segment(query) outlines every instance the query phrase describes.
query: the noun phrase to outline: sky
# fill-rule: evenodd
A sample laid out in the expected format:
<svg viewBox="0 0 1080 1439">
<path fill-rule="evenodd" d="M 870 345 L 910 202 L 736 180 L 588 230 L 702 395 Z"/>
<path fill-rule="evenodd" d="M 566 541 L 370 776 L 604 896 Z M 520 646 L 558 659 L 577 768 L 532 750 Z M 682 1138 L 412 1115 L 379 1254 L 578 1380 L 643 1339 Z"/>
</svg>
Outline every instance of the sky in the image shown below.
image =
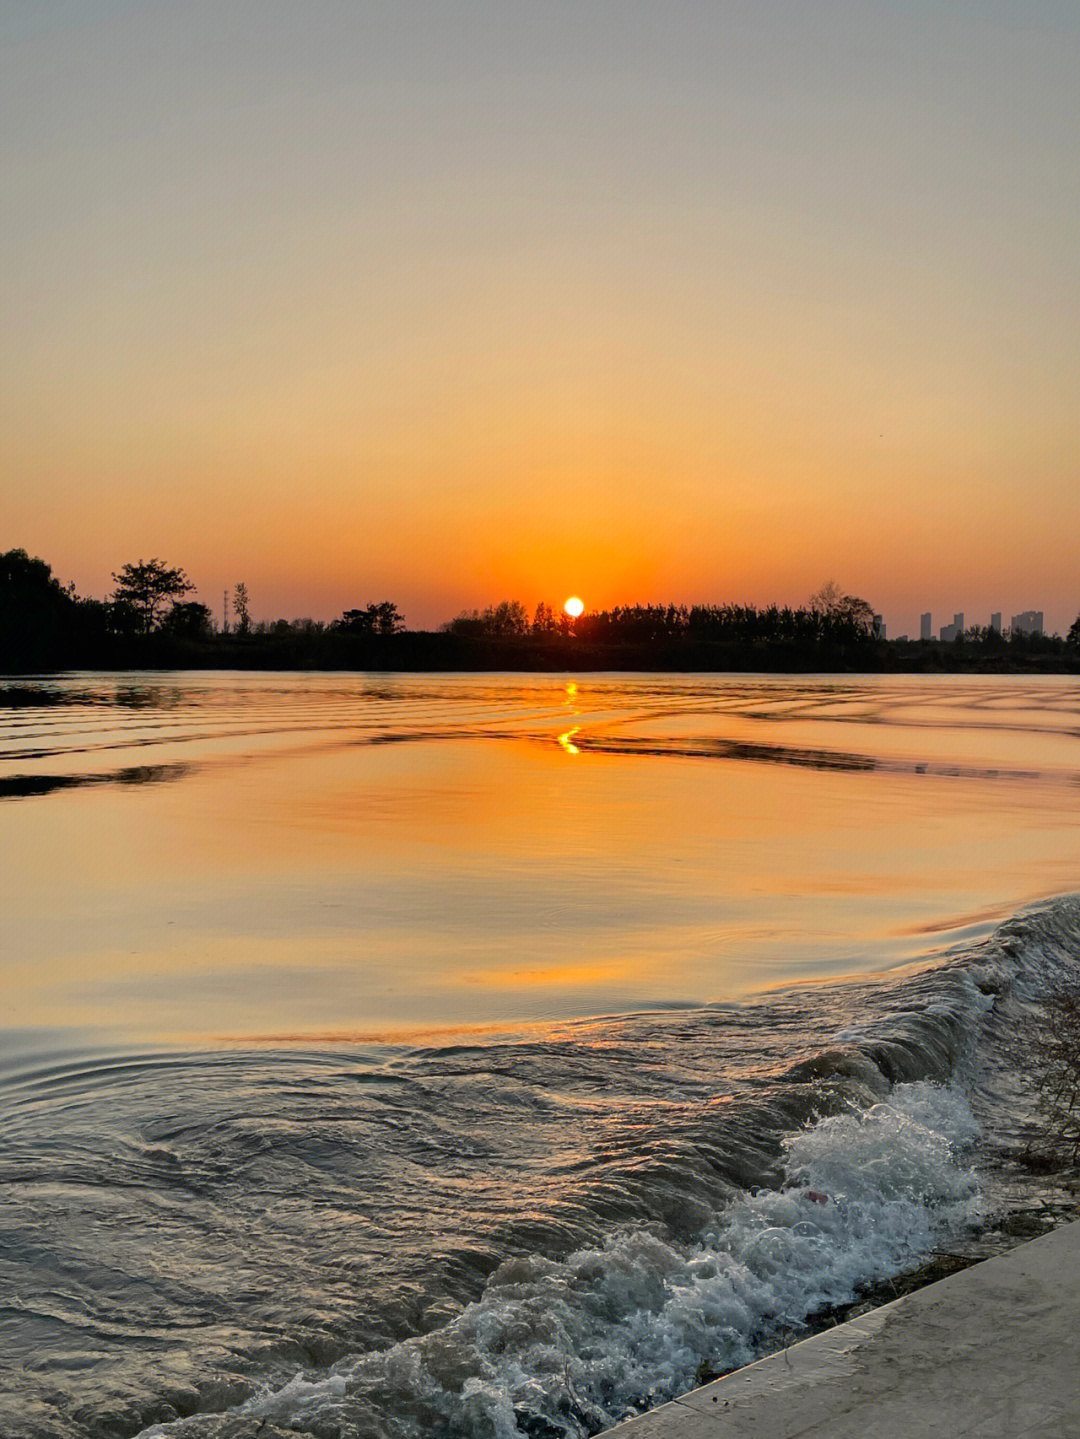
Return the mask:
<svg viewBox="0 0 1080 1439">
<path fill-rule="evenodd" d="M 882 611 L 893 635 L 964 611 L 968 625 L 1032 608 L 1063 631 L 1079 611 L 1080 458 L 1077 257 L 1080 253 L 1080 9 L 1070 3 L 688 0 L 509 0 L 187 3 L 182 0 L 37 0 L 0 11 L 0 130 L 4 359 L 0 372 L 0 548 L 24 547 L 85 594 L 106 595 L 122 563 L 154 555 L 183 568 L 215 611 L 224 588 L 245 581 L 254 618 L 322 617 L 388 597 L 417 628 L 508 598 L 556 603 L 577 592 L 591 609 L 633 602 L 800 603 L 830 578 Z"/>
</svg>

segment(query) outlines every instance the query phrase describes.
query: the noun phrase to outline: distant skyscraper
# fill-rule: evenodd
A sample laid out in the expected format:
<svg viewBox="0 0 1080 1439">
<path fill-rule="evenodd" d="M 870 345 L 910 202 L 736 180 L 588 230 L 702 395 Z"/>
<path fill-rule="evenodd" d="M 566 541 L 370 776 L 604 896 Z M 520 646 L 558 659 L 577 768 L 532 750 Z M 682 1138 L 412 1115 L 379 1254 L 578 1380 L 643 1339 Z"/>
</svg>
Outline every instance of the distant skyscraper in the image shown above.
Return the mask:
<svg viewBox="0 0 1080 1439">
<path fill-rule="evenodd" d="M 926 612 L 921 615 L 920 624 L 920 639 L 925 641 L 932 639 L 932 612 Z"/>
<path fill-rule="evenodd" d="M 943 626 L 940 631 L 940 638 L 942 642 L 951 642 L 963 633 L 964 627 L 964 612 L 956 612 L 952 624 Z"/>
<path fill-rule="evenodd" d="M 1012 634 L 1039 635 L 1043 634 L 1043 612 L 1026 611 L 1012 617 L 1010 629 Z"/>
<path fill-rule="evenodd" d="M 1002 630 L 1002 616 L 1001 612 L 996 612 L 991 614 L 990 623 L 991 630 L 1000 636 Z"/>
<path fill-rule="evenodd" d="M 886 626 L 883 619 L 883 615 L 878 614 L 873 615 L 873 631 L 875 638 L 886 640 Z"/>
</svg>

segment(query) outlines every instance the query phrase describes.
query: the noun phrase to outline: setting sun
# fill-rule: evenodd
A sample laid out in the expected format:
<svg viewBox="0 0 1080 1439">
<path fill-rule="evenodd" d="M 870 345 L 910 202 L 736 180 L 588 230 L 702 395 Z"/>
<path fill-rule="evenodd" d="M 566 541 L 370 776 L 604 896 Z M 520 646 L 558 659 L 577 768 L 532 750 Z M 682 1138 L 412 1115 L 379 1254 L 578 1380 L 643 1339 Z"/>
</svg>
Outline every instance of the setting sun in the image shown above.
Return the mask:
<svg viewBox="0 0 1080 1439">
<path fill-rule="evenodd" d="M 566 600 L 564 607 L 564 612 L 572 618 L 576 618 L 582 615 L 584 611 L 584 603 L 579 597 L 573 596 Z"/>
</svg>

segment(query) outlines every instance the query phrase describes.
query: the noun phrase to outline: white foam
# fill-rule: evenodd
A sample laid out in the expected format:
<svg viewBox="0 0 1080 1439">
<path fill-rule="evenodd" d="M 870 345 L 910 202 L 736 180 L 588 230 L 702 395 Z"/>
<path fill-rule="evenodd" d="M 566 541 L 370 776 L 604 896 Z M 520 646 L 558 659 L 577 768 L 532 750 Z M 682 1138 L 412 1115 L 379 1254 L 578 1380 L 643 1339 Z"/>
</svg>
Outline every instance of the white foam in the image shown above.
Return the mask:
<svg viewBox="0 0 1080 1439">
<path fill-rule="evenodd" d="M 242 1413 L 279 1421 L 367 1421 L 364 1432 L 381 1432 L 378 1414 L 403 1439 L 428 1439 L 435 1434 L 521 1439 L 530 1416 L 544 1416 L 552 1432 L 578 1437 L 692 1387 L 702 1370 L 735 1367 L 789 1335 L 817 1308 L 852 1299 L 857 1289 L 911 1265 L 979 1216 L 978 1184 L 964 1152 L 977 1128 L 959 1092 L 922 1082 L 897 1086 L 886 1103 L 822 1119 L 787 1141 L 784 1187 L 747 1195 L 722 1209 L 697 1244 L 679 1245 L 644 1227 L 620 1231 L 596 1248 L 579 1250 L 560 1263 L 535 1256 L 512 1259 L 498 1269 L 479 1298 L 450 1323 L 434 1332 L 340 1365 L 325 1378 L 298 1377 L 247 1402 Z M 200 1432 L 190 1420 L 146 1430 L 144 1436 Z"/>
</svg>

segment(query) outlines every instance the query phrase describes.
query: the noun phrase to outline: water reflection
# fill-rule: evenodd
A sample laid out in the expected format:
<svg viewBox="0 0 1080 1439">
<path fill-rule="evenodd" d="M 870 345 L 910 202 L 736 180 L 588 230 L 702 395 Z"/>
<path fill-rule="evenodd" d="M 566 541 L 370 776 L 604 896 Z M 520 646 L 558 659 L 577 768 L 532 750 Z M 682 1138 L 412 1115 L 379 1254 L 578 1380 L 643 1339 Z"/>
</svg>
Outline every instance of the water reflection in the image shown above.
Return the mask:
<svg viewBox="0 0 1080 1439">
<path fill-rule="evenodd" d="M 558 743 L 567 754 L 576 755 L 580 754 L 580 749 L 572 742 L 575 735 L 577 735 L 581 727 L 575 725 L 573 728 L 558 735 Z"/>
<path fill-rule="evenodd" d="M 189 763 L 129 766 L 112 772 L 85 774 L 0 776 L 0 799 L 20 799 L 42 796 L 59 790 L 113 784 L 132 786 L 154 785 L 178 780 L 194 772 L 195 767 Z"/>
<path fill-rule="evenodd" d="M 0 797 L 25 802 L 0 807 L 0 995 L 13 1024 L 122 1026 L 140 1036 L 380 1030 L 408 1025 L 501 1023 L 738 998 L 757 989 L 820 975 L 872 971 L 928 953 L 970 915 L 1013 910 L 1029 899 L 1080 886 L 1078 687 L 1071 679 L 1003 681 L 638 677 L 173 675 L 37 679 L 28 687 L 64 701 L 0 711 Z"/>
<path fill-rule="evenodd" d="M 73 702 L 69 697 L 57 692 L 35 687 L 17 685 L 0 686 L 0 708 L 35 708 Z"/>
<path fill-rule="evenodd" d="M 659 741 L 601 736 L 582 736 L 579 748 L 570 747 L 573 753 L 600 753 L 634 756 L 729 759 L 810 767 L 816 769 L 867 772 L 879 770 L 895 773 L 924 774 L 989 780 L 1050 781 L 1080 782 L 1080 772 L 1063 774 L 1050 770 L 996 768 L 931 761 L 907 761 L 886 757 L 873 757 L 834 750 L 818 750 L 714 738 Z M 565 747 L 566 736 L 560 734 L 559 743 Z"/>
</svg>

